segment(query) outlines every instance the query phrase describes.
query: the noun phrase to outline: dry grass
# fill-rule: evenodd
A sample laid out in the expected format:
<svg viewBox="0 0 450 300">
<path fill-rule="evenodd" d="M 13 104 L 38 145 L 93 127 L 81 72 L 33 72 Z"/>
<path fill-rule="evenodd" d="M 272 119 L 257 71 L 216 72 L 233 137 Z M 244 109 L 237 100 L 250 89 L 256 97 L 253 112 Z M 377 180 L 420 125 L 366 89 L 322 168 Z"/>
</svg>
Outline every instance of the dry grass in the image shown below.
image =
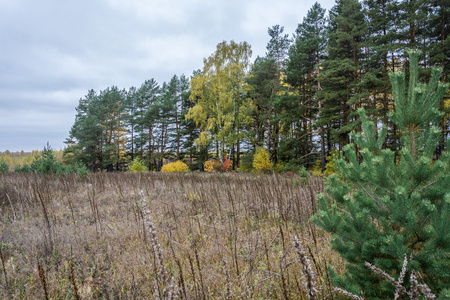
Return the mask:
<svg viewBox="0 0 450 300">
<path fill-rule="evenodd" d="M 333 290 L 327 279 L 326 264 L 331 264 L 339 271 L 343 262 L 328 248 L 328 237 L 307 221 L 312 213 L 316 193 L 324 190 L 321 178 L 311 178 L 310 185 L 298 185 L 293 179 L 274 175 L 255 176 L 249 175 L 135 173 L 94 174 L 86 178 L 72 176 L 62 177 L 12 173 L 0 175 L 0 298 L 23 299 L 137 299 L 145 298 L 226 299 L 299 299 L 307 296 L 300 260 L 292 242 L 297 235 L 310 259 L 323 296 Z"/>
</svg>

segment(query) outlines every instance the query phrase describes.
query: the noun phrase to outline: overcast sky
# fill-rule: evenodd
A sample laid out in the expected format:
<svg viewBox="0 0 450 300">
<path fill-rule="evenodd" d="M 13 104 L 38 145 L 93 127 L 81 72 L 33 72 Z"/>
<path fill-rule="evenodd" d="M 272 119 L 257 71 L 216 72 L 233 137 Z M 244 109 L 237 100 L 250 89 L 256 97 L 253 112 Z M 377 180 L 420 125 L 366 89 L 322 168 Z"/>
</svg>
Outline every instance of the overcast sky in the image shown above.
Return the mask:
<svg viewBox="0 0 450 300">
<path fill-rule="evenodd" d="M 64 149 L 64 142 L 74 121 L 76 108 L 80 98 L 84 97 L 89 89 L 102 90 L 115 85 L 120 88 L 139 87 L 146 79 L 155 78 L 160 85 L 175 75 L 191 75 L 193 70 L 202 69 L 204 59 L 214 52 L 217 44 L 225 40 L 239 42 L 246 41 L 251 45 L 253 52 L 252 61 L 258 56 L 264 56 L 269 38 L 267 28 L 277 24 L 285 27 L 285 33 L 292 34 L 316 0 L 243 0 L 237 1 L 173 0 L 0 0 L 0 151 L 41 150 L 48 141 L 54 150 Z M 334 5 L 334 0 L 320 0 L 320 5 L 328 10 Z"/>
</svg>

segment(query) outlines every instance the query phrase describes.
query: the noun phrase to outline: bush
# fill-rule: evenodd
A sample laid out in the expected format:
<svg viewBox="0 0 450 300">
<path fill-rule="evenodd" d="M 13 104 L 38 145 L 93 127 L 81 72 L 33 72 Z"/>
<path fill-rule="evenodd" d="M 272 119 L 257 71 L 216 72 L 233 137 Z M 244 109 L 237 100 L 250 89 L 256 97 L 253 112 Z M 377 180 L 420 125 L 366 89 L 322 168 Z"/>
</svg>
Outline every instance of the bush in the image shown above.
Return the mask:
<svg viewBox="0 0 450 300">
<path fill-rule="evenodd" d="M 228 156 L 227 156 L 224 161 L 222 167 L 223 167 L 223 171 L 225 172 L 229 172 L 231 170 L 232 164 L 231 160 L 229 160 Z"/>
<path fill-rule="evenodd" d="M 206 161 L 204 164 L 204 170 L 207 172 L 229 172 L 231 169 L 232 165 L 232 161 L 227 156 L 224 161 L 223 164 L 219 161 L 214 159 L 212 160 Z"/>
<path fill-rule="evenodd" d="M 302 172 L 305 168 L 304 167 L 300 162 L 300 160 L 293 159 L 285 163 L 281 164 L 280 168 L 279 168 L 281 173 L 285 173 L 289 172 L 296 173 Z"/>
<path fill-rule="evenodd" d="M 48 144 L 41 152 L 35 155 L 30 165 L 25 164 L 22 166 L 17 164 L 14 169 L 15 172 L 19 172 L 30 173 L 28 172 L 43 174 L 51 174 L 64 175 L 68 174 L 75 173 L 81 176 L 87 175 L 90 173 L 87 167 L 79 162 L 69 165 L 59 164 L 56 160 L 53 151 Z"/>
<path fill-rule="evenodd" d="M 2 158 L 4 157 L 0 158 L 0 173 L 5 173 L 9 171 L 9 168 L 4 158 Z"/>
<path fill-rule="evenodd" d="M 49 145 L 47 143 L 47 146 L 39 153 L 35 156 L 33 161 L 30 165 L 30 171 L 36 173 L 42 173 L 46 174 L 53 173 L 58 173 L 58 168 L 60 168 L 57 162 L 56 163 L 56 158 L 54 155 L 53 151 Z"/>
<path fill-rule="evenodd" d="M 339 158 L 339 151 L 338 151 L 334 149 L 329 151 L 329 155 L 326 156 L 326 160 L 325 169 L 326 170 L 322 171 L 321 164 L 321 158 L 317 159 L 313 165 L 309 170 L 313 175 L 317 175 L 321 176 L 326 175 L 331 175 L 336 173 L 335 168 L 335 157 Z"/>
<path fill-rule="evenodd" d="M 89 170 L 86 166 L 81 163 L 77 162 L 77 163 L 70 165 L 68 165 L 58 164 L 56 170 L 56 174 L 61 175 L 74 174 L 74 173 L 80 176 L 86 176 L 90 174 Z"/>
<path fill-rule="evenodd" d="M 161 172 L 188 172 L 190 171 L 189 167 L 185 163 L 180 160 L 165 165 L 161 168 Z"/>
<path fill-rule="evenodd" d="M 338 158 L 339 152 L 340 151 L 335 150 L 331 150 L 326 158 L 327 164 L 326 162 L 325 168 L 324 175 L 329 175 L 334 174 L 336 173 L 335 168 L 335 158 Z"/>
<path fill-rule="evenodd" d="M 269 153 L 268 152 L 264 147 L 257 147 L 254 157 L 252 167 L 257 170 L 265 172 L 266 171 L 272 170 L 273 163 L 271 162 Z"/>
<path fill-rule="evenodd" d="M 246 172 L 250 172 L 253 168 L 253 160 L 254 154 L 251 152 L 249 152 L 240 157 L 240 162 L 239 169 L 242 171 Z"/>
<path fill-rule="evenodd" d="M 206 172 L 223 172 L 223 166 L 221 162 L 217 160 L 213 159 L 214 160 L 209 160 L 204 163 L 204 168 Z"/>
<path fill-rule="evenodd" d="M 148 171 L 148 169 L 138 157 L 133 160 L 132 164 L 129 169 L 130 172 L 144 172 Z"/>
<path fill-rule="evenodd" d="M 195 163 L 197 162 L 193 163 L 189 163 L 187 164 L 188 166 L 190 171 L 194 171 L 199 170 L 199 163 Z"/>
<path fill-rule="evenodd" d="M 28 173 L 30 172 L 30 168 L 29 165 L 25 164 L 22 167 L 19 163 L 18 165 L 15 165 L 14 172 L 23 173 Z"/>
</svg>

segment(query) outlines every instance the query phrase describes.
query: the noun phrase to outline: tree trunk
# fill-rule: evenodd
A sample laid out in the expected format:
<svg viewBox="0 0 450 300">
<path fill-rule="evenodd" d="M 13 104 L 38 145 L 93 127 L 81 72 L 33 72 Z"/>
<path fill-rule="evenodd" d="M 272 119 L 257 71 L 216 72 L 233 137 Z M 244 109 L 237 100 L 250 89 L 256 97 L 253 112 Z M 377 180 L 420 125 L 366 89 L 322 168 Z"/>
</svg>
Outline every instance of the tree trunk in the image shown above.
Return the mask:
<svg viewBox="0 0 450 300">
<path fill-rule="evenodd" d="M 176 112 L 175 119 L 176 124 L 177 140 L 177 160 L 180 160 L 180 127 L 179 125 L 177 113 Z"/>
<path fill-rule="evenodd" d="M 236 163 L 238 169 L 240 165 L 240 140 L 238 137 L 237 142 L 237 148 Z"/>
<path fill-rule="evenodd" d="M 233 142 L 232 147 L 231 155 L 232 165 L 232 170 L 234 171 L 236 167 L 235 151 L 235 145 Z"/>
</svg>

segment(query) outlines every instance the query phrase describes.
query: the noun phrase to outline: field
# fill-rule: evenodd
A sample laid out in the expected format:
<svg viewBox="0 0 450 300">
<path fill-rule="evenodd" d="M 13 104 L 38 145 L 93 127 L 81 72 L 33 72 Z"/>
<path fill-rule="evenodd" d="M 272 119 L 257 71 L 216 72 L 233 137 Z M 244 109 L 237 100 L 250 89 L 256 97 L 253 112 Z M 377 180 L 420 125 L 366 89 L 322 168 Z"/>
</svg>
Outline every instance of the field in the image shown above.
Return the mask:
<svg viewBox="0 0 450 300">
<path fill-rule="evenodd" d="M 198 173 L 178 174 L 150 173 L 97 173 L 84 178 L 73 176 L 62 177 L 15 173 L 0 174 L 0 241 L 1 245 L 0 298 L 23 299 L 130 299 L 178 297 L 188 299 L 306 299 L 306 282 L 302 270 L 300 249 L 293 246 L 294 236 L 298 236 L 313 268 L 318 291 L 327 296 L 331 289 L 325 264 L 331 264 L 338 272 L 342 272 L 343 261 L 329 249 L 327 235 L 307 221 L 312 214 L 317 192 L 323 191 L 323 180 L 319 177 L 311 177 L 308 183 L 301 182 L 300 178 L 275 175 L 207 174 Z"/>
</svg>

